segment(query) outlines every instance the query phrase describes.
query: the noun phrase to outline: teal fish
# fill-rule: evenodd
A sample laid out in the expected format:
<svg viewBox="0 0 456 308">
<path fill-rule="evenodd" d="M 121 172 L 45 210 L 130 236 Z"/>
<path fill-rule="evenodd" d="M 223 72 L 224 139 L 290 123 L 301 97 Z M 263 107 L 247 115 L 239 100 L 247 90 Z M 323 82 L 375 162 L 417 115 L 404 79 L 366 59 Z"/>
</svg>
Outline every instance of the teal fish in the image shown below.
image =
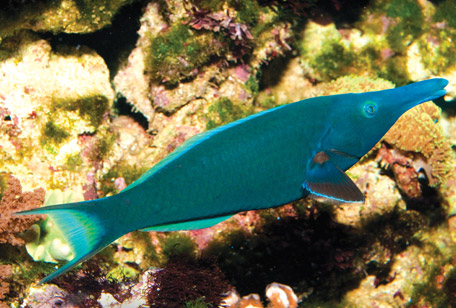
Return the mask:
<svg viewBox="0 0 456 308">
<path fill-rule="evenodd" d="M 23 214 L 48 214 L 58 225 L 76 255 L 73 259 L 40 282 L 46 282 L 64 273 L 95 254 L 121 236 L 134 230 L 153 231 L 169 231 L 199 229 L 212 226 L 241 211 L 271 208 L 291 202 L 309 195 L 313 195 L 342 202 L 364 202 L 363 194 L 344 172 L 353 165 L 376 144 L 401 115 L 409 109 L 421 103 L 441 97 L 446 93 L 447 80 L 438 78 L 415 83 L 394 89 L 356 94 L 346 94 L 311 98 L 264 111 L 198 135 L 190 139 L 117 195 L 96 200 L 51 206 L 18 213 Z"/>
</svg>

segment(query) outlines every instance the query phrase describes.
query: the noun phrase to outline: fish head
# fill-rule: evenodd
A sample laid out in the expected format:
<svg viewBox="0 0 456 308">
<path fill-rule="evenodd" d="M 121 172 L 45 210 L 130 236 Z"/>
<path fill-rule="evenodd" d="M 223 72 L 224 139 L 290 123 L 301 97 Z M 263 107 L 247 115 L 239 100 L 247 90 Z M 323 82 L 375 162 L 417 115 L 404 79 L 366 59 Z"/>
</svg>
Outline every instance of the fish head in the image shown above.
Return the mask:
<svg viewBox="0 0 456 308">
<path fill-rule="evenodd" d="M 323 138 L 321 147 L 325 150 L 345 154 L 346 156 L 359 159 L 369 151 L 387 132 L 394 124 L 398 120 L 400 116 L 410 109 L 422 103 L 436 99 L 446 94 L 445 86 L 449 83 L 446 79 L 435 78 L 392 89 L 356 94 L 346 94 L 327 97 L 335 99 L 331 111 L 328 115 L 329 119 L 329 126 L 327 134 Z M 347 166 L 338 166 L 344 168 L 350 167 L 353 163 L 353 158 Z"/>
</svg>

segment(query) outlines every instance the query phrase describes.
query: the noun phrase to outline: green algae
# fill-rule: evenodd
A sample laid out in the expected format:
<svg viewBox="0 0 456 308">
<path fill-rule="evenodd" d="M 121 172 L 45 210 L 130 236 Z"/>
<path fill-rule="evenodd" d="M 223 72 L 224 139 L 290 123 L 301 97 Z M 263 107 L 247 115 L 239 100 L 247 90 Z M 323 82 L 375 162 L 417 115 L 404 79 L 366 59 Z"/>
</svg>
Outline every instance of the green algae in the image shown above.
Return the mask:
<svg viewBox="0 0 456 308">
<path fill-rule="evenodd" d="M 259 17 L 259 13 L 261 9 L 257 1 L 253 0 L 227 0 L 229 7 L 233 8 L 236 12 L 236 17 L 239 22 L 248 24 L 249 25 L 255 25 L 257 22 Z"/>
<path fill-rule="evenodd" d="M 83 159 L 81 155 L 81 153 L 75 153 L 71 155 L 69 155 L 66 159 L 65 167 L 70 171 L 75 172 L 76 172 L 80 169 L 82 164 L 83 164 Z"/>
<path fill-rule="evenodd" d="M 431 270 L 427 270 L 427 274 L 424 280 L 414 284 L 411 295 L 410 302 L 405 306 L 412 308 L 420 304 L 430 305 L 431 307 L 440 308 L 455 307 L 449 304 L 450 302 L 455 303 L 454 296 L 455 290 L 448 290 L 448 287 L 445 288 L 446 282 L 450 281 L 456 277 L 456 268 L 453 268 L 448 274 L 443 287 L 439 285 L 437 277 L 442 274 L 443 265 L 439 262 L 433 263 L 433 258 L 429 258 Z"/>
<path fill-rule="evenodd" d="M 157 251 L 157 247 L 152 243 L 149 233 L 140 231 L 136 231 L 132 233 L 132 237 L 134 241 L 135 248 L 139 250 L 142 255 L 142 261 L 139 265 L 141 269 L 146 270 L 151 267 L 160 265 L 161 260 L 160 255 Z"/>
<path fill-rule="evenodd" d="M 388 59 L 385 66 L 385 69 L 377 72 L 377 76 L 381 78 L 386 79 L 394 83 L 397 87 L 405 85 L 409 83 L 410 79 L 407 68 L 407 58 L 404 56 L 399 56 L 397 57 L 393 57 Z"/>
<path fill-rule="evenodd" d="M 453 42 L 456 40 L 456 29 L 448 27 L 444 29 L 433 29 L 429 34 L 435 38 L 438 42 L 438 44 L 431 44 L 427 41 L 429 37 L 422 37 L 419 42 L 420 53 L 423 55 L 422 61 L 426 68 L 435 74 L 444 73 L 454 69 L 456 62 L 456 48 Z"/>
<path fill-rule="evenodd" d="M 95 142 L 94 140 L 94 145 L 92 149 L 87 155 L 90 161 L 94 163 L 103 161 L 108 155 L 111 151 L 116 141 L 117 136 L 108 129 L 104 129 L 97 132 Z"/>
<path fill-rule="evenodd" d="M 359 93 L 371 91 L 376 91 L 393 88 L 396 86 L 389 81 L 381 78 L 370 78 L 365 76 L 351 75 L 346 75 L 326 84 L 322 88 L 322 95 L 330 95 L 348 93 Z"/>
<path fill-rule="evenodd" d="M 251 74 L 245 83 L 245 86 L 248 91 L 252 96 L 256 96 L 258 94 L 260 87 L 259 80 L 260 79 L 252 75 Z"/>
<path fill-rule="evenodd" d="M 130 266 L 126 265 L 122 266 L 119 265 L 110 270 L 107 274 L 106 278 L 113 282 L 127 282 L 131 281 L 136 280 L 139 275 L 139 271 Z"/>
<path fill-rule="evenodd" d="M 268 96 L 263 99 L 260 100 L 259 99 L 257 103 L 259 107 L 266 109 L 269 109 L 274 107 L 278 105 L 275 99 L 269 96 Z"/>
<path fill-rule="evenodd" d="M 127 273 L 133 274 L 137 271 L 138 267 L 142 270 L 146 270 L 151 267 L 157 267 L 163 263 L 163 258 L 159 252 L 157 252 L 157 247 L 153 244 L 149 232 L 135 231 L 129 234 L 128 237 L 118 240 L 118 243 L 123 247 L 124 251 L 127 255 L 122 257 L 116 256 L 116 251 L 108 251 L 107 255 L 110 259 L 109 263 L 120 263 L 127 267 L 134 267 L 127 270 Z M 116 279 L 121 280 L 123 276 L 120 276 Z M 121 274 L 123 273 L 118 271 L 117 274 Z M 114 271 L 112 275 L 116 274 Z"/>
<path fill-rule="evenodd" d="M 353 63 L 355 58 L 355 54 L 344 46 L 338 41 L 331 41 L 323 43 L 322 49 L 311 62 L 311 66 L 323 76 L 325 80 L 331 80 L 339 77 L 344 75 L 348 73 L 348 69 Z"/>
<path fill-rule="evenodd" d="M 228 6 L 227 7 L 235 12 L 235 20 L 238 22 L 245 23 L 249 25 L 254 25 L 258 22 L 259 14 L 262 8 L 257 1 L 253 0 L 235 0 L 221 1 L 201 0 L 203 1 L 198 1 L 198 5 L 203 9 L 209 10 L 215 12 L 224 11 L 224 7 Z"/>
<path fill-rule="evenodd" d="M 206 308 L 213 307 L 213 305 L 209 303 L 206 303 L 204 297 L 193 301 L 187 302 L 184 305 L 185 308 Z"/>
<path fill-rule="evenodd" d="M 15 8 L 5 9 L 0 11 L 0 43 L 5 38 L 13 36 L 17 30 L 23 26 L 24 21 L 29 20 L 35 20 L 40 19 L 42 14 L 47 10 L 53 10 L 57 9 L 59 5 L 59 1 L 53 0 L 43 0 L 38 3 L 30 2 L 24 4 L 19 7 Z"/>
<path fill-rule="evenodd" d="M 456 8 L 455 4 L 453 0 L 445 0 L 447 1 L 442 1 L 438 3 L 437 4 L 434 16 L 433 15 L 433 20 L 439 22 L 444 21 L 449 24 L 447 25 L 453 28 L 456 28 L 456 18 L 455 20 L 456 12 Z"/>
<path fill-rule="evenodd" d="M 173 232 L 161 240 L 162 251 L 166 261 L 175 258 L 190 258 L 192 259 L 196 257 L 197 247 L 194 241 L 187 235 L 183 233 L 179 232 Z"/>
<path fill-rule="evenodd" d="M 119 192 L 114 183 L 115 179 L 119 178 L 123 178 L 127 186 L 132 183 L 149 169 L 146 167 L 140 167 L 137 165 L 132 165 L 125 161 L 121 161 L 116 164 L 105 174 L 103 176 L 101 180 L 102 185 L 102 189 L 104 196 L 120 193 Z"/>
<path fill-rule="evenodd" d="M 303 34 L 303 38 L 299 45 L 301 64 L 305 70 L 309 72 L 313 78 L 322 81 L 329 81 L 347 74 L 353 70 L 356 63 L 357 56 L 348 43 L 344 40 L 334 24 L 323 26 L 313 22 L 308 23 Z"/>
<path fill-rule="evenodd" d="M 208 111 L 206 115 L 206 129 L 209 130 L 236 120 L 245 117 L 254 113 L 253 107 L 248 107 L 235 104 L 229 99 L 225 97 L 222 97 L 210 105 Z"/>
<path fill-rule="evenodd" d="M 19 30 L 26 29 L 31 29 L 35 31 L 50 32 L 55 34 L 63 32 L 70 33 L 88 33 L 93 32 L 111 24 L 112 19 L 121 7 L 133 3 L 135 0 L 97 0 L 93 1 L 85 0 L 43 0 L 41 1 L 9 1 L 15 3 L 6 8 L 3 7 L 0 13 L 0 42 L 5 38 L 14 36 Z"/>
<path fill-rule="evenodd" d="M 78 99 L 69 99 L 54 98 L 50 109 L 53 115 L 54 114 L 64 111 L 77 112 L 80 117 L 85 120 L 89 122 L 95 128 L 99 126 L 103 119 L 103 114 L 107 111 L 109 104 L 108 98 L 104 96 L 100 95 L 96 95 L 92 96 L 82 97 Z"/>
<path fill-rule="evenodd" d="M 103 119 L 103 116 L 107 110 L 109 104 L 108 99 L 104 96 L 96 95 L 73 100 L 75 99 L 64 99 L 54 98 L 51 103 L 49 115 L 47 121 L 44 125 L 41 130 L 40 142 L 44 149 L 50 153 L 57 154 L 58 150 L 57 147 L 70 138 L 74 134 L 73 130 L 77 129 L 78 124 L 78 119 L 67 115 L 68 112 L 76 112 L 80 118 L 86 121 L 95 129 L 99 127 Z M 77 163 L 77 159 L 72 162 Z M 102 144 L 98 147 L 103 148 Z M 71 159 L 69 159 L 70 165 L 71 166 Z M 60 124 L 61 120 L 64 123 Z"/>
<path fill-rule="evenodd" d="M 303 300 L 301 305 L 298 307 L 313 308 L 360 308 L 356 306 L 348 304 L 345 300 L 340 301 L 324 300 L 313 300 L 309 301 Z"/>
<path fill-rule="evenodd" d="M 396 51 L 400 52 L 405 50 L 411 40 L 415 39 L 420 36 L 423 32 L 424 17 L 421 8 L 416 0 L 393 0 L 387 4 L 385 9 L 387 17 L 393 18 L 397 20 L 396 24 L 388 28 L 387 33 L 387 39 L 391 48 Z"/>
<path fill-rule="evenodd" d="M 113 17 L 118 10 L 123 6 L 130 4 L 134 2 L 134 0 L 78 0 L 74 2 L 79 11 L 81 16 L 79 22 L 83 24 L 90 24 L 97 28 L 93 29 L 95 30 L 101 28 L 106 25 L 110 24 Z"/>
<path fill-rule="evenodd" d="M 160 82 L 165 82 L 171 86 L 176 85 L 180 81 L 195 75 L 195 70 L 208 62 L 211 56 L 224 51 L 218 49 L 214 43 L 213 34 L 207 31 L 203 34 L 192 31 L 189 25 L 178 23 L 163 34 L 150 38 L 150 46 L 147 53 L 146 64 L 146 70 L 153 80 Z"/>
<path fill-rule="evenodd" d="M 8 173 L 2 172 L 0 174 L 0 200 L 2 199 L 4 191 L 7 189 L 8 185 L 8 179 L 10 175 Z"/>
<path fill-rule="evenodd" d="M 447 273 L 443 289 L 448 300 L 448 306 L 451 307 L 456 307 L 456 267 L 454 267 Z"/>
<path fill-rule="evenodd" d="M 49 119 L 43 127 L 41 133 L 40 141 L 41 145 L 47 149 L 50 152 L 56 152 L 50 147 L 45 147 L 47 145 L 50 143 L 54 145 L 59 145 L 70 137 L 70 135 L 67 131 L 56 124 L 53 119 Z"/>
</svg>

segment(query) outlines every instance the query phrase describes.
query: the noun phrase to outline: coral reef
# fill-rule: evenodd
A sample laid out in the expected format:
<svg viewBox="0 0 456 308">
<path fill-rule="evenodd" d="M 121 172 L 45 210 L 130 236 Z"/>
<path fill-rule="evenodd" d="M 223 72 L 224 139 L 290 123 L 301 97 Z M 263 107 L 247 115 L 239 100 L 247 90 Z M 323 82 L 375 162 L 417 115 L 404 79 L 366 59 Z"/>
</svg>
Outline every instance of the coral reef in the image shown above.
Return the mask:
<svg viewBox="0 0 456 308">
<path fill-rule="evenodd" d="M 33 308 L 45 306 L 52 307 L 57 307 L 66 304 L 67 299 L 69 295 L 68 293 L 54 285 L 47 285 L 40 288 L 31 288 L 28 298 L 24 302 L 27 306 Z"/>
<path fill-rule="evenodd" d="M 25 189 L 29 190 L 39 187 L 48 188 L 62 188 L 66 185 L 86 184 L 84 178 L 70 176 L 76 169 L 91 170 L 92 164 L 83 165 L 81 159 L 84 144 L 78 143 L 78 137 L 82 134 L 91 134 L 103 128 L 106 121 L 105 116 L 114 96 L 108 80 L 109 74 L 102 58 L 86 48 L 62 48 L 58 51 L 52 51 L 50 44 L 31 33 L 22 32 L 13 39 L 6 39 L 2 45 L 6 58 L 0 64 L 0 72 L 5 76 L 0 84 L 0 107 L 3 115 L 1 124 L 0 139 L 2 144 L 0 170 L 4 172 L 10 172 L 20 179 Z"/>
<path fill-rule="evenodd" d="M 445 236 L 448 236 L 447 231 L 441 228 L 419 236 L 419 240 L 424 240 L 421 244 L 422 246 L 412 245 L 392 259 L 388 275 L 384 280 L 380 280 L 374 276 L 370 275 L 363 279 L 359 288 L 355 290 L 348 292 L 346 296 L 347 304 L 359 307 L 368 307 L 372 305 L 390 307 L 405 305 L 409 305 L 413 307 L 448 307 L 454 293 L 454 286 L 448 295 L 446 295 L 449 279 L 451 270 L 454 270 L 454 260 L 449 257 L 454 252 L 454 245 L 449 243 Z"/>
<path fill-rule="evenodd" d="M 350 176 L 365 195 L 365 204 L 353 203 L 337 206 L 333 211 L 333 218 L 336 222 L 358 228 L 368 225 L 372 220 L 381 215 L 385 215 L 392 212 L 396 209 L 405 210 L 406 206 L 402 199 L 396 184 L 391 178 L 383 174 L 382 170 L 378 166 L 378 162 L 370 161 L 363 164 L 358 164 L 351 168 L 348 172 Z M 370 184 L 375 182 L 375 186 Z"/>
<path fill-rule="evenodd" d="M 138 31 L 139 37 L 135 47 L 130 53 L 127 60 L 123 64 L 114 78 L 113 82 L 117 93 L 125 97 L 129 103 L 133 106 L 133 111 L 140 112 L 149 121 L 153 120 L 155 111 L 151 101 L 148 96 L 149 92 L 150 78 L 145 72 L 145 66 L 146 48 L 149 43 L 148 36 L 157 35 L 168 26 L 164 19 L 160 14 L 160 5 L 151 1 L 145 8 L 144 13 L 140 19 L 141 25 Z"/>
<path fill-rule="evenodd" d="M 121 7 L 132 2 L 132 0 L 124 0 L 108 1 L 104 0 L 88 1 L 63 0 L 53 1 L 48 0 L 42 1 L 35 1 L 4 1 L 10 2 L 0 14 L 2 25 L 0 32 L 0 42 L 5 38 L 13 36 L 19 31 L 25 29 L 41 32 L 49 31 L 55 33 L 65 32 L 66 33 L 89 33 L 100 29 L 110 24 L 113 17 Z"/>
<path fill-rule="evenodd" d="M 313 79 L 327 81 L 350 73 L 350 68 L 354 60 L 355 56 L 351 50 L 343 43 L 341 34 L 337 30 L 334 24 L 323 26 L 311 21 L 307 26 L 303 35 L 302 48 L 301 55 L 302 53 L 301 64 L 305 70 Z"/>
<path fill-rule="evenodd" d="M 169 115 L 174 113 L 185 105 L 202 98 L 210 102 L 222 96 L 239 98 L 240 104 L 251 103 L 251 97 L 245 89 L 244 80 L 240 80 L 228 71 L 230 67 L 249 57 L 251 78 L 250 84 L 258 84 L 255 75 L 263 62 L 271 60 L 292 49 L 286 42 L 291 39 L 289 23 L 274 21 L 274 13 L 269 9 L 260 10 L 256 1 L 249 1 L 249 4 L 242 5 L 236 2 L 223 4 L 198 3 L 201 7 L 191 4 L 187 7 L 174 3 L 167 6 L 172 25 L 165 21 L 166 17 L 160 12 L 164 9 L 155 3 L 147 4 L 142 20 L 136 47 L 114 79 L 117 91 L 126 98 L 128 103 L 132 104 L 134 109 L 142 113 L 154 126 L 148 129 L 160 132 L 156 125 L 161 119 L 154 119 L 155 110 Z M 249 13 L 239 10 L 241 8 L 247 9 Z M 132 87 L 139 91 L 131 91 Z"/>
<path fill-rule="evenodd" d="M 449 15 L 442 12 L 448 4 L 439 2 L 435 7 L 430 1 L 374 1 L 364 9 L 355 25 L 346 29 L 338 29 L 335 23 L 323 23 L 311 22 L 305 27 L 303 38 L 300 45 L 301 53 L 300 59 L 306 75 L 316 80 L 327 81 L 348 74 L 360 73 L 387 79 L 398 85 L 406 84 L 410 80 L 416 80 L 425 79 L 435 75 L 445 76 L 451 79 L 454 74 L 454 48 L 451 44 L 451 39 L 454 35 L 454 28 L 444 17 Z M 450 92 L 454 94 L 454 90 L 450 86 Z"/>
</svg>

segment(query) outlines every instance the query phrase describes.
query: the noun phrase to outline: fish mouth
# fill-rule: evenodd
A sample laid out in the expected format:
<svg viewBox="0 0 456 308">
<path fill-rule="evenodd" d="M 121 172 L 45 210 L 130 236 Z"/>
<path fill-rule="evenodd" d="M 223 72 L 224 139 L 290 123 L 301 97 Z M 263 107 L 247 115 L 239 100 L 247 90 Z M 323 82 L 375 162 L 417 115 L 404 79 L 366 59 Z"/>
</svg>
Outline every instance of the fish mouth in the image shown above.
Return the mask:
<svg viewBox="0 0 456 308">
<path fill-rule="evenodd" d="M 441 78 L 435 78 L 433 79 L 425 80 L 408 85 L 404 86 L 404 90 L 410 91 L 410 93 L 414 93 L 413 97 L 423 97 L 422 99 L 411 101 L 403 105 L 401 114 L 412 108 L 416 106 L 425 102 L 434 100 L 443 96 L 448 92 L 444 89 L 448 84 L 448 80 Z"/>
<path fill-rule="evenodd" d="M 437 91 L 430 96 L 418 102 L 417 104 L 420 104 L 429 101 L 434 100 L 443 96 L 446 95 L 447 91 L 444 89 L 442 89 Z"/>
</svg>

